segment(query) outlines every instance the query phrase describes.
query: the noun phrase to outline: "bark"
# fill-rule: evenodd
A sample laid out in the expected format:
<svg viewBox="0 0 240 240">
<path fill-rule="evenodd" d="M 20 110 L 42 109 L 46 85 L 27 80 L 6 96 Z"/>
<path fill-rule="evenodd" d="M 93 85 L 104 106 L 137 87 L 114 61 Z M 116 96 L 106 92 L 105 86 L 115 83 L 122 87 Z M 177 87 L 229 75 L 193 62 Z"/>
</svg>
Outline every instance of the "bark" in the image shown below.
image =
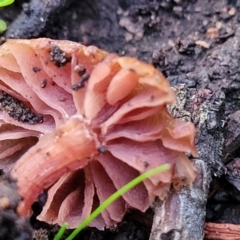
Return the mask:
<svg viewBox="0 0 240 240">
<path fill-rule="evenodd" d="M 27 38 L 36 37 L 44 31 L 46 26 L 53 15 L 60 14 L 58 13 L 74 0 L 45 0 L 41 1 L 37 0 L 33 0 L 28 4 L 24 4 L 22 13 L 19 15 L 9 27 L 6 36 L 8 38 Z"/>
<path fill-rule="evenodd" d="M 166 240 L 176 240 L 203 239 L 204 235 L 204 228 L 206 209 L 207 198 L 212 174 L 216 176 L 220 176 L 226 171 L 221 161 L 221 153 L 224 141 L 223 136 L 221 122 L 224 112 L 224 100 L 226 95 L 221 91 L 212 94 L 205 89 L 200 90 L 197 92 L 194 90 L 189 91 L 183 86 L 176 87 L 177 101 L 174 107 L 170 111 L 179 117 L 187 118 L 191 117 L 197 127 L 197 132 L 196 143 L 198 151 L 198 159 L 192 159 L 196 168 L 197 176 L 194 182 L 189 187 L 184 187 L 178 191 L 174 189 L 163 202 L 158 201 L 154 208 L 155 212 L 150 240 Z M 201 95 L 201 101 L 199 98 Z"/>
</svg>

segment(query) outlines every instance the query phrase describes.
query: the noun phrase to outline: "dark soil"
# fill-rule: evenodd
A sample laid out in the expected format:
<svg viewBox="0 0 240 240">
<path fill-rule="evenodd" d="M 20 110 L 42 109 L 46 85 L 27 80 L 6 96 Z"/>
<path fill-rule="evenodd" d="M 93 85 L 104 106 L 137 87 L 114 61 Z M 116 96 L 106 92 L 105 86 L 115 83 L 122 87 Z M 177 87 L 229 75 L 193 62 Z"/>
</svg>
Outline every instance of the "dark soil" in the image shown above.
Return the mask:
<svg viewBox="0 0 240 240">
<path fill-rule="evenodd" d="M 20 24 L 13 23 L 9 28 L 6 36 L 27 38 L 44 36 L 56 39 L 66 39 L 80 42 L 86 45 L 95 45 L 105 50 L 123 55 L 133 56 L 152 64 L 164 73 L 168 78 L 172 85 L 184 84 L 188 88 L 208 89 L 214 92 L 221 90 L 226 94 L 224 118 L 221 123 L 225 136 L 225 151 L 221 153 L 224 164 L 228 164 L 227 174 L 220 178 L 215 178 L 211 186 L 207 211 L 206 221 L 231 223 L 240 224 L 240 161 L 238 157 L 240 142 L 240 133 L 240 114 L 238 118 L 240 104 L 240 0 L 234 0 L 111 0 L 89 0 L 73 1 L 67 8 L 64 1 L 59 5 L 53 4 L 53 0 L 38 1 L 38 6 L 34 5 L 36 1 L 32 0 L 30 4 L 22 0 L 17 0 L 13 5 L 0 10 L 0 16 L 10 25 L 19 15 L 23 11 L 19 18 Z M 80 234 L 78 239 L 147 240 L 151 229 L 152 210 L 144 215 L 134 212 L 128 214 L 123 222 L 116 228 L 101 232 L 94 229 L 87 229 Z M 32 224 L 35 229 L 41 229 L 33 235 L 38 239 L 51 239 L 57 229 L 32 219 Z M 48 4 L 48 10 L 44 11 L 44 4 Z M 45 21 L 40 21 L 41 15 Z M 40 25 L 39 21 L 45 23 Z"/>
<path fill-rule="evenodd" d="M 22 102 L 3 91 L 0 91 L 0 109 L 3 111 L 7 112 L 13 119 L 23 122 L 31 124 L 40 123 L 38 122 L 43 122 L 43 117 L 42 115 L 38 116 L 30 110 L 30 108 L 26 106 Z"/>
<path fill-rule="evenodd" d="M 0 224 L 1 228 L 0 233 L 0 239 L 19 240 L 26 240 L 31 238 L 32 232 L 32 228 L 27 220 L 19 217 L 16 211 L 18 205 L 21 199 L 17 193 L 17 188 L 16 181 L 12 179 L 9 175 L 5 175 L 1 170 L 0 172 Z"/>
</svg>

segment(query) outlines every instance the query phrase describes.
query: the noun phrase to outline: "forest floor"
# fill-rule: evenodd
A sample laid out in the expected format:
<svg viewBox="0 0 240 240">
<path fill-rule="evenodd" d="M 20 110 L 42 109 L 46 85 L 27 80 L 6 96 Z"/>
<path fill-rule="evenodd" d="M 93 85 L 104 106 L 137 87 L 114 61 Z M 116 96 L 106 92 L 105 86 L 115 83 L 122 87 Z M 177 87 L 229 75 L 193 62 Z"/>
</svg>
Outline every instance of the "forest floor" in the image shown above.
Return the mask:
<svg viewBox="0 0 240 240">
<path fill-rule="evenodd" d="M 47 20 L 46 25 L 40 29 L 31 29 L 31 25 L 17 27 L 11 24 L 19 15 L 23 11 L 28 11 L 29 2 L 21 0 L 16 0 L 14 4 L 8 7 L 0 9 L 0 17 L 10 25 L 7 37 L 19 37 L 23 38 L 40 37 L 49 37 L 55 39 L 66 39 L 76 41 L 88 45 L 94 45 L 107 51 L 135 57 L 153 65 L 163 72 L 173 86 L 183 84 L 188 88 L 207 89 L 213 92 L 221 91 L 225 92 L 225 111 L 222 123 L 225 141 L 225 150 L 222 155 L 223 163 L 227 164 L 238 161 L 239 143 L 238 139 L 240 120 L 239 114 L 240 104 L 240 0 L 112 0 L 88 0 L 74 1 L 68 6 L 56 11 Z M 206 222 L 222 222 L 240 224 L 240 192 L 236 189 L 240 181 L 237 177 L 240 170 L 234 168 L 236 172 L 234 181 L 229 181 L 224 177 L 214 179 L 210 190 L 206 216 Z M 122 223 L 116 228 L 102 232 L 95 229 L 87 229 L 82 232 L 77 239 L 85 240 L 89 239 L 96 240 L 108 239 L 117 240 L 148 240 L 151 229 L 153 212 L 151 208 L 146 214 L 132 212 L 127 215 Z M 32 219 L 32 226 L 39 231 L 35 233 L 36 239 L 51 239 L 57 229 Z M 235 140 L 234 147 L 230 142 Z M 234 171 L 230 166 L 228 171 Z"/>
</svg>

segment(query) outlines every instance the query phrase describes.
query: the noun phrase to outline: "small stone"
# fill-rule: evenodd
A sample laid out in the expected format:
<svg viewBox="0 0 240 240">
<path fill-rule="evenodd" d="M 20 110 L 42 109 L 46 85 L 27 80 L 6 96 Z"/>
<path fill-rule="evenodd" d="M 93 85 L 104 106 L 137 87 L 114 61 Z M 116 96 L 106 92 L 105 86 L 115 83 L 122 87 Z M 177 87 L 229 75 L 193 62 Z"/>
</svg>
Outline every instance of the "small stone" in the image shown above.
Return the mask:
<svg viewBox="0 0 240 240">
<path fill-rule="evenodd" d="M 175 45 L 174 41 L 170 39 L 169 41 L 168 39 L 168 45 L 171 47 L 175 47 Z"/>
<path fill-rule="evenodd" d="M 222 13 L 227 13 L 228 12 L 228 8 L 227 7 L 223 7 L 221 10 Z"/>
<path fill-rule="evenodd" d="M 222 23 L 220 22 L 218 22 L 215 24 L 216 28 L 220 30 L 222 27 Z"/>
<path fill-rule="evenodd" d="M 174 5 L 173 10 L 175 13 L 178 12 L 182 12 L 183 10 L 184 9 L 180 6 L 175 6 Z"/>
<path fill-rule="evenodd" d="M 207 34 L 206 32 L 207 37 L 212 39 L 220 37 L 219 36 L 219 30 L 216 28 L 208 28 L 207 30 Z"/>
<path fill-rule="evenodd" d="M 236 13 L 236 8 L 232 7 L 228 12 L 228 13 L 230 16 L 234 16 Z"/>
<path fill-rule="evenodd" d="M 200 7 L 196 7 L 195 10 L 195 12 L 201 12 L 202 10 L 202 8 Z"/>
<path fill-rule="evenodd" d="M 127 32 L 124 34 L 126 42 L 128 42 L 132 40 L 133 39 L 133 35 L 131 33 Z"/>
<path fill-rule="evenodd" d="M 210 44 L 205 41 L 201 40 L 199 40 L 195 42 L 195 44 L 201 47 L 208 49 L 210 46 Z"/>
<path fill-rule="evenodd" d="M 0 198 L 0 208 L 5 209 L 9 207 L 10 206 L 10 202 L 8 197 L 4 197 Z"/>
</svg>

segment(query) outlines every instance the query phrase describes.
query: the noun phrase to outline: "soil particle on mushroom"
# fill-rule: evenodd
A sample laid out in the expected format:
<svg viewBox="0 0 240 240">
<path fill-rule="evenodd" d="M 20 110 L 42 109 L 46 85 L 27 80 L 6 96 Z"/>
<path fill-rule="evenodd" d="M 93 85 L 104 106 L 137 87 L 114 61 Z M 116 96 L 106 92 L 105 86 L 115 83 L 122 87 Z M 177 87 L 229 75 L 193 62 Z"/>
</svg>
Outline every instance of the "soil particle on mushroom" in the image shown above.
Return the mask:
<svg viewBox="0 0 240 240">
<path fill-rule="evenodd" d="M 41 81 L 41 86 L 40 84 L 41 88 L 45 88 L 47 85 L 47 79 L 45 79 Z"/>
<path fill-rule="evenodd" d="M 87 71 L 86 68 L 82 65 L 76 65 L 74 69 L 75 73 L 76 71 L 80 77 L 80 80 L 76 83 L 73 85 L 72 86 L 72 90 L 77 90 L 84 87 L 85 85 L 84 83 L 89 79 L 90 75 L 85 72 Z"/>
<path fill-rule="evenodd" d="M 85 86 L 84 83 L 89 79 L 90 75 L 88 74 L 84 74 L 79 81 L 80 82 L 75 83 L 77 84 L 72 85 L 72 90 L 77 90 L 84 87 Z"/>
<path fill-rule="evenodd" d="M 86 72 L 86 68 L 82 65 L 78 64 L 80 65 L 76 65 L 74 69 L 74 71 L 78 73 L 80 77 L 81 76 L 82 77 Z"/>
<path fill-rule="evenodd" d="M 32 68 L 35 73 L 39 72 L 40 70 L 41 72 L 41 69 L 35 66 Z"/>
<path fill-rule="evenodd" d="M 65 65 L 69 62 L 71 61 L 71 57 L 67 56 L 67 54 L 63 51 L 56 45 L 54 45 L 51 47 L 50 56 L 51 54 L 50 61 L 53 61 L 57 67 L 61 67 Z"/>
<path fill-rule="evenodd" d="M 43 116 L 40 114 L 38 114 L 38 115 L 31 111 L 30 108 L 23 104 L 22 102 L 3 91 L 1 91 L 0 94 L 0 109 L 3 111 L 7 112 L 9 116 L 16 120 L 26 123 L 30 124 L 34 124 L 43 122 Z"/>
</svg>

